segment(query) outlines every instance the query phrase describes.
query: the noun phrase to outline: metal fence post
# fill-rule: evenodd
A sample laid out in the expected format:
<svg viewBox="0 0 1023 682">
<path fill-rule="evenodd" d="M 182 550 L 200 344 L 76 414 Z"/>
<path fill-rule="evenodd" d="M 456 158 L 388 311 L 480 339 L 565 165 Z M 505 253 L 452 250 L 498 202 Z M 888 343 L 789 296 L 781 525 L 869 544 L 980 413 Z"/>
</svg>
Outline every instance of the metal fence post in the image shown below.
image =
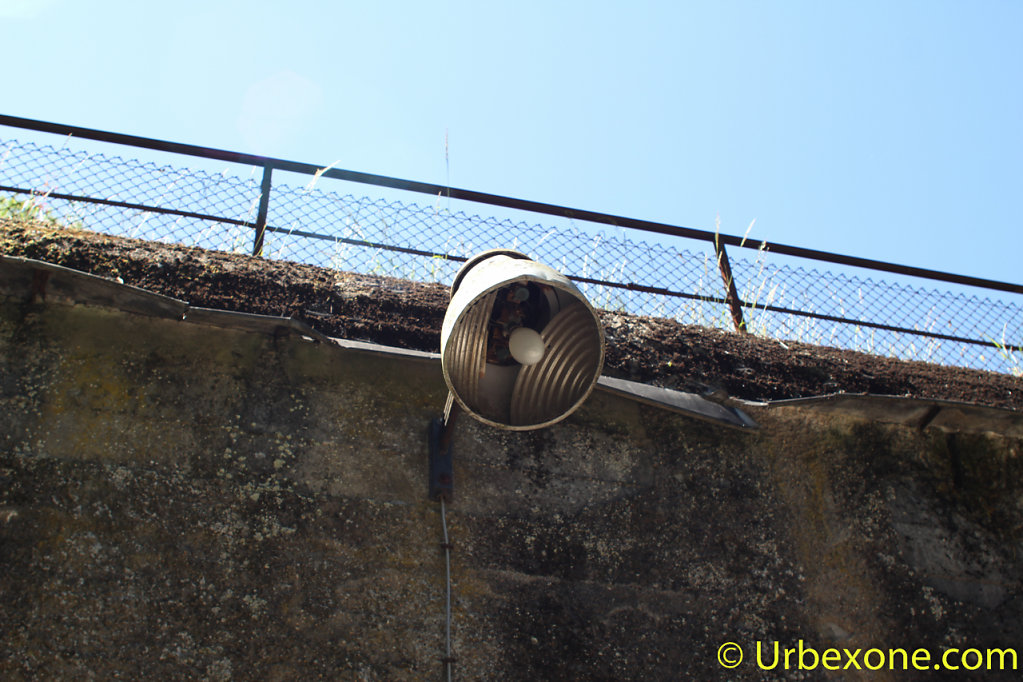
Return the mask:
<svg viewBox="0 0 1023 682">
<path fill-rule="evenodd" d="M 268 213 L 269 201 L 269 197 L 271 189 L 272 167 L 270 164 L 264 164 L 263 171 L 260 199 L 256 218 L 254 239 L 252 256 L 262 256 L 263 247 Z"/>
<path fill-rule="evenodd" d="M 742 307 L 737 292 L 725 247 L 715 235 L 714 243 L 718 266 L 724 282 L 726 291 L 726 300 L 729 306 L 734 325 L 737 332 L 746 333 L 747 329 L 743 318 Z"/>
</svg>

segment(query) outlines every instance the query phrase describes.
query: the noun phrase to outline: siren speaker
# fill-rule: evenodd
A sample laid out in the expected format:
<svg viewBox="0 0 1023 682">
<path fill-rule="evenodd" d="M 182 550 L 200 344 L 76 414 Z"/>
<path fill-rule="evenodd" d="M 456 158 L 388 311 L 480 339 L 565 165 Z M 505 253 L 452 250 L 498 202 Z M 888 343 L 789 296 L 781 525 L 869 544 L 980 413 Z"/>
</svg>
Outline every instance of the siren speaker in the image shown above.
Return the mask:
<svg viewBox="0 0 1023 682">
<path fill-rule="evenodd" d="M 577 287 L 562 274 L 513 250 L 486 251 L 467 261 L 455 277 L 441 335 L 441 353 L 444 378 L 453 397 L 460 407 L 481 421 L 504 429 L 527 430 L 548 426 L 568 416 L 587 398 L 599 378 L 604 358 L 604 336 L 596 312 Z"/>
</svg>

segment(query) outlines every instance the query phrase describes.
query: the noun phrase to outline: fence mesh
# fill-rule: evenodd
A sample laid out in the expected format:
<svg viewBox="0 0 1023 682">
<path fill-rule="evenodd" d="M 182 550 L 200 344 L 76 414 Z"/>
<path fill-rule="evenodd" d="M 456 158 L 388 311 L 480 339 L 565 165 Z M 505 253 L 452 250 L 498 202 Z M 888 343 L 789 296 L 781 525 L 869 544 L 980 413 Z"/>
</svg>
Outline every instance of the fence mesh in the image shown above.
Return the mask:
<svg viewBox="0 0 1023 682">
<path fill-rule="evenodd" d="M 516 248 L 578 280 L 581 290 L 598 308 L 675 319 L 685 323 L 729 329 L 733 326 L 713 248 L 699 242 L 693 251 L 659 240 L 589 233 L 569 225 L 554 227 L 508 218 L 487 217 L 451 209 L 442 197 L 418 202 L 357 196 L 329 189 L 338 182 L 320 178 L 306 185 L 272 184 L 262 256 L 354 272 L 392 276 L 419 281 L 450 283 L 463 259 L 489 248 Z M 759 252 L 753 257 L 729 255 L 748 330 L 756 334 L 909 359 L 1021 374 L 1023 354 L 1011 347 L 1023 344 L 1023 297 L 1004 293 L 983 297 L 921 279 L 918 285 L 779 263 L 771 253 Z M 252 252 L 262 169 L 218 173 L 7 139 L 0 142 L 0 192 L 11 201 L 30 200 L 54 220 L 105 233 L 241 253 Z M 146 209 L 91 203 L 84 199 L 136 204 Z"/>
</svg>

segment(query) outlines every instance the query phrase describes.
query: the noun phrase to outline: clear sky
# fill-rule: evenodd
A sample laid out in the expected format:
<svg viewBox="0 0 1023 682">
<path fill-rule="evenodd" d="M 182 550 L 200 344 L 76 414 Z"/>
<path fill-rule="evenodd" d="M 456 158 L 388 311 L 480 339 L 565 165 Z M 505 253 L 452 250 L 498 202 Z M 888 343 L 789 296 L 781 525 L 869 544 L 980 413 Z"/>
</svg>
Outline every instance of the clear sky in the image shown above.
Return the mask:
<svg viewBox="0 0 1023 682">
<path fill-rule="evenodd" d="M 720 215 L 722 232 L 742 235 L 755 219 L 750 237 L 1021 283 L 1023 164 L 1023 2 L 926 0 L 643 2 L 532 2 L 238 1 L 0 0 L 0 60 L 5 66 L 1 113 L 340 167 L 705 229 Z M 21 131 L 0 127 L 0 137 L 22 138 Z"/>
</svg>

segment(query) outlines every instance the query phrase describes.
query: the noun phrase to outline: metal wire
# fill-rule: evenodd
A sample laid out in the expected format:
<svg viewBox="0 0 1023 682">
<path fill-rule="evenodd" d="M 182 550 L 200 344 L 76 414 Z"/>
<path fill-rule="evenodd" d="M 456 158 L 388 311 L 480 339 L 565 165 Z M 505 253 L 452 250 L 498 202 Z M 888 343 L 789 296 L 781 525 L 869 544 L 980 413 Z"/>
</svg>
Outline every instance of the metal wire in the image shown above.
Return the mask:
<svg viewBox="0 0 1023 682">
<path fill-rule="evenodd" d="M 452 666 L 453 662 L 451 644 L 451 626 L 452 622 L 451 607 L 450 546 L 446 518 L 446 509 L 443 494 L 440 499 L 441 509 L 441 517 L 443 533 L 443 545 L 445 556 L 445 580 L 446 584 L 445 601 L 445 656 L 443 661 L 448 682 L 452 681 Z"/>
</svg>

